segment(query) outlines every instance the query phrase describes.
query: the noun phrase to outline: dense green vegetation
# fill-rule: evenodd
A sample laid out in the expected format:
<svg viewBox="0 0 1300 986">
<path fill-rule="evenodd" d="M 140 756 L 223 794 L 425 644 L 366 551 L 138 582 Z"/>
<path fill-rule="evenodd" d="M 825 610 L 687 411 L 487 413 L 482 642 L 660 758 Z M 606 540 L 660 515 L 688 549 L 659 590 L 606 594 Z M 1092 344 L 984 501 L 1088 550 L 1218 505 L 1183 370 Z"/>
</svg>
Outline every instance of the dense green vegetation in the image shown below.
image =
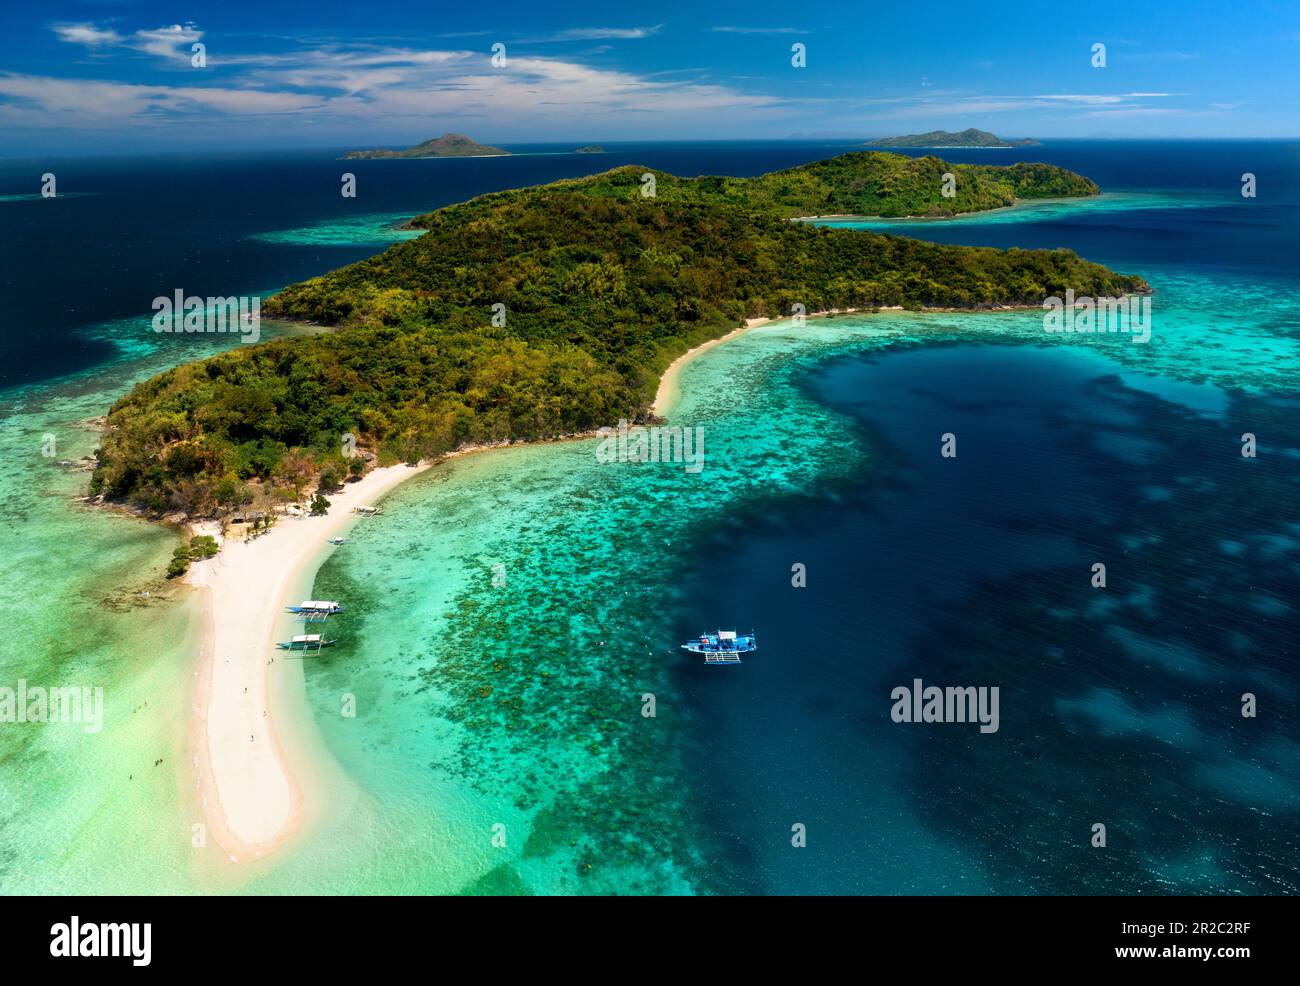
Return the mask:
<svg viewBox="0 0 1300 986">
<path fill-rule="evenodd" d="M 933 156 L 914 158 L 885 152 L 856 152 L 752 178 L 713 176 L 682 178 L 649 169 L 626 167 L 587 178 L 555 183 L 547 188 L 627 201 L 641 197 L 642 175 L 654 175 L 655 197 L 662 202 L 691 202 L 735 205 L 788 218 L 844 214 L 888 217 L 953 215 L 1010 206 L 1018 199 L 1090 196 L 1101 191 L 1091 180 L 1062 168 L 1044 164 L 1021 163 L 1008 166 L 951 164 Z M 538 188 L 494 193 L 414 219 L 411 225 L 427 229 L 438 217 L 451 213 L 460 219 L 503 200 L 518 201 L 536 195 Z M 943 195 L 945 173 L 955 176 L 954 196 Z"/>
<path fill-rule="evenodd" d="M 681 179 L 655 172 L 655 196 L 642 195 L 644 168 L 622 168 L 591 178 L 487 195 L 418 218 L 427 233 L 366 260 L 286 289 L 262 305 L 266 315 L 340 326 L 338 332 L 267 341 L 173 369 L 141 384 L 112 408 L 92 490 L 154 509 L 196 514 L 234 508 L 258 496 L 300 499 L 317 473 L 325 490 L 357 468 L 340 454 L 340 437 L 351 432 L 387 462 L 431 457 L 469 443 L 553 437 L 643 416 L 663 368 L 682 351 L 731 329 L 747 317 L 778 316 L 800 302 L 809 313 L 836 308 L 1035 305 L 1069 287 L 1081 295 L 1104 296 L 1148 289 L 1140 278 L 1115 274 L 1066 250 L 1034 251 L 946 246 L 857 230 L 837 230 L 788 221 L 813 201 L 851 200 L 863 193 L 884 155 L 853 155 L 757 179 Z M 989 180 L 998 185 L 1040 187 L 1070 180 L 1025 164 Z"/>
<path fill-rule="evenodd" d="M 204 560 L 215 556 L 220 549 L 214 537 L 210 535 L 199 535 L 191 538 L 188 544 L 182 543 L 176 547 L 166 572 L 166 578 L 175 578 L 185 574 L 191 561 Z"/>
<path fill-rule="evenodd" d="M 936 148 L 977 147 L 1009 148 L 1028 146 L 1037 146 L 1041 142 L 1031 139 L 1018 139 L 1010 140 L 998 137 L 992 133 L 974 128 L 969 128 L 960 132 L 936 131 L 878 139 L 868 142 L 868 147 Z"/>
</svg>

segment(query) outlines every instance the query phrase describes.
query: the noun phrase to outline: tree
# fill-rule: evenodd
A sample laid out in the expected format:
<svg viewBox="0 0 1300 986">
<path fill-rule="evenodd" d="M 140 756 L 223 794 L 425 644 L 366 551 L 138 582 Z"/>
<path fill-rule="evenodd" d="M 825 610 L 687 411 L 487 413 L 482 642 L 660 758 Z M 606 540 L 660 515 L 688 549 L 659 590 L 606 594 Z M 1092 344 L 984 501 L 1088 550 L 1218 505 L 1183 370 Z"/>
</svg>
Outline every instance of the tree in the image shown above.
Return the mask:
<svg viewBox="0 0 1300 986">
<path fill-rule="evenodd" d="M 183 543 L 176 547 L 166 573 L 167 579 L 173 579 L 185 574 L 188 569 L 190 561 L 190 547 Z"/>
<path fill-rule="evenodd" d="M 192 538 L 189 547 L 189 557 L 194 560 L 204 560 L 215 556 L 220 549 L 214 537 L 210 535 L 199 535 Z"/>
<path fill-rule="evenodd" d="M 315 463 L 300 450 L 295 449 L 288 453 L 282 460 L 279 466 L 279 478 L 294 490 L 294 502 L 301 502 L 303 495 L 303 490 L 315 472 Z"/>
</svg>

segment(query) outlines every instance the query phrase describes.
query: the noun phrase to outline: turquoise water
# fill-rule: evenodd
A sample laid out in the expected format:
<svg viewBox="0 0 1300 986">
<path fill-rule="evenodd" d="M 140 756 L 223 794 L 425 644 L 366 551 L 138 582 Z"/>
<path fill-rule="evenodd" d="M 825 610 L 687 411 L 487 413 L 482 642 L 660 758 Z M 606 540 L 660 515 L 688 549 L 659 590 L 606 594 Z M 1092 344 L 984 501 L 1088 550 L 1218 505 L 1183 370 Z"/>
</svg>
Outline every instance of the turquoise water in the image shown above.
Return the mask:
<svg viewBox="0 0 1300 986">
<path fill-rule="evenodd" d="M 959 227 L 1075 219 L 1140 210 L 1199 209 L 1233 203 L 1227 195 L 1178 193 L 1148 190 L 1132 191 L 1105 191 L 1097 196 L 1081 199 L 1070 198 L 1022 201 L 1011 207 L 979 213 L 969 213 L 943 219 L 885 218 L 841 218 L 817 220 L 817 224 L 840 228 L 863 228 L 925 238 L 928 230 L 938 226 L 952 226 Z"/>
<path fill-rule="evenodd" d="M 399 228 L 412 218 L 409 213 L 380 213 L 335 218 L 289 229 L 253 234 L 249 238 L 266 243 L 301 246 L 384 245 L 417 237 L 424 231 Z"/>
</svg>

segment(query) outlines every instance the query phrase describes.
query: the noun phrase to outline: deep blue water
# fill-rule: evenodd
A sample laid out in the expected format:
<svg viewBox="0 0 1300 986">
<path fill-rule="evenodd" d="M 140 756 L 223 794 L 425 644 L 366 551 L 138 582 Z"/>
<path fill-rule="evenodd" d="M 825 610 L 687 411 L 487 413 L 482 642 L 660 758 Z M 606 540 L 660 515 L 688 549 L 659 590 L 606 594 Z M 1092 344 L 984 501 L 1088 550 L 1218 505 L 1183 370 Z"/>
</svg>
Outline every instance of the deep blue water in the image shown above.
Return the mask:
<svg viewBox="0 0 1300 986">
<path fill-rule="evenodd" d="M 1300 888 L 1300 720 L 1294 658 L 1300 642 L 1300 617 L 1293 606 L 1299 526 L 1294 491 L 1300 464 L 1285 456 L 1246 461 L 1236 451 L 1241 419 L 1280 429 L 1300 413 L 1300 392 L 1281 403 L 1135 374 L 1080 347 L 957 345 L 842 358 L 811 371 L 802 386 L 852 419 L 870 444 L 878 465 L 860 486 L 817 504 L 740 516 L 697 551 L 711 563 L 684 587 L 691 603 L 678 628 L 686 636 L 718 614 L 751 614 L 762 650 L 741 667 L 683 676 L 697 725 L 700 777 L 694 801 L 727 845 L 721 867 L 736 890 L 775 893 L 1277 893 Z M 919 677 L 926 685 L 1000 688 L 1000 727 L 988 736 L 972 725 L 894 723 L 890 691 Z M 1272 696 L 1273 713 L 1255 721 L 1240 717 L 1239 696 L 1261 688 Z M 1093 822 L 1108 825 L 1108 849 L 1088 847 Z M 807 825 L 808 848 L 790 848 L 791 824 Z M 940 457 L 939 435 L 957 435 L 957 457 Z M 807 565 L 807 588 L 790 585 L 794 562 Z M 1093 563 L 1107 565 L 1107 587 L 1091 586 Z"/>
</svg>

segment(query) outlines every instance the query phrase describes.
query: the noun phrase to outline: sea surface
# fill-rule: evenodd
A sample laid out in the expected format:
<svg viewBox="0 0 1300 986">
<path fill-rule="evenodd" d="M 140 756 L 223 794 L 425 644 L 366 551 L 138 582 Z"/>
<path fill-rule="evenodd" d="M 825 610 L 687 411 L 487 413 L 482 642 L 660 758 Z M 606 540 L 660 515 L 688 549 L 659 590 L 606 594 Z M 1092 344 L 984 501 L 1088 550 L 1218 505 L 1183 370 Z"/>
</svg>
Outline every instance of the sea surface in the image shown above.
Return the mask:
<svg viewBox="0 0 1300 986">
<path fill-rule="evenodd" d="M 1294 893 L 1300 890 L 1300 509 L 1300 320 L 1300 144 L 1293 142 L 1056 142 L 1016 151 L 940 152 L 949 161 L 1058 163 L 1096 179 L 1106 194 L 1090 201 L 1038 203 L 950 221 L 840 221 L 943 242 L 1070 249 L 1152 283 L 1152 338 L 1046 335 L 1040 313 L 879 313 L 771 323 L 703 354 L 684 368 L 669 420 L 704 437 L 705 464 L 600 462 L 594 440 L 522 447 L 460 458 L 404 484 L 320 569 L 315 594 L 349 601 L 338 648 L 303 667 L 327 790 L 304 832 L 268 861 L 234 867 L 203 837 L 188 740 L 200 613 L 194 597 L 161 579 L 176 533 L 79 505 L 99 417 L 138 380 L 237 342 L 151 332 L 154 296 L 263 294 L 383 250 L 408 216 L 480 193 L 638 163 L 682 174 L 758 174 L 852 149 L 836 143 L 611 144 L 601 157 L 523 146 L 513 159 L 337 162 L 331 154 L 0 162 L 0 269 L 8 318 L 0 343 L 0 682 L 103 687 L 104 726 L 0 724 L 0 893 Z M 999 688 L 999 725 L 893 722 L 891 691 L 924 685 Z M 717 627 L 756 631 L 761 649 L 738 667 L 704 667 L 677 645 Z M 32 196 L 47 171 L 58 175 L 59 198 Z M 338 195 L 343 170 L 357 175 L 357 199 Z M 1240 196 L 1243 173 L 1257 175 L 1258 197 Z M 357 717 L 340 716 L 340 695 L 356 695 Z M 1243 434 L 1256 435 L 1257 456 L 1242 456 Z"/>
</svg>

